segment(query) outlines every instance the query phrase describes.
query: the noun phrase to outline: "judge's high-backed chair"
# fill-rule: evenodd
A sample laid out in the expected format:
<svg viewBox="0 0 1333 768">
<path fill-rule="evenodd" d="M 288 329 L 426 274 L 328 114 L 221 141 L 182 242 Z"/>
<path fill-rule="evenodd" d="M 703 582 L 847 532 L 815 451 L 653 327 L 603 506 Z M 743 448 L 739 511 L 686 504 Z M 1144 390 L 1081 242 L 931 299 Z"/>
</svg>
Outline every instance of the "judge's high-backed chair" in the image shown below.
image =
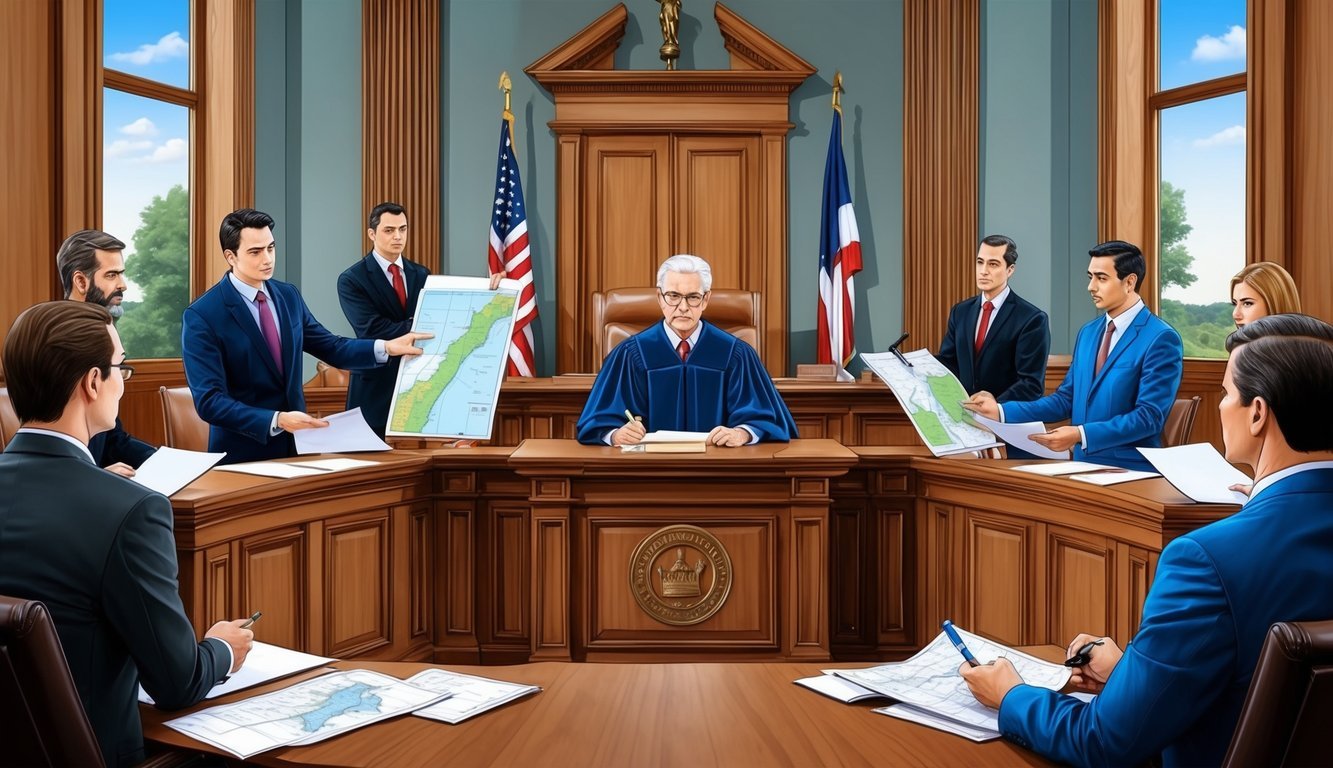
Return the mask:
<svg viewBox="0 0 1333 768">
<path fill-rule="evenodd" d="M 169 387 L 161 386 L 159 390 L 164 421 L 165 444 L 170 447 L 193 451 L 207 451 L 208 447 L 209 425 L 199 417 L 194 405 L 191 392 L 188 387 Z"/>
<path fill-rule="evenodd" d="M 1195 419 L 1200 401 L 1200 395 L 1187 399 L 1176 399 L 1166 419 L 1161 436 L 1162 447 L 1172 447 L 1187 444 Z"/>
<path fill-rule="evenodd" d="M 0 387 L 0 451 L 4 448 L 13 438 L 19 427 L 19 421 L 7 391 L 7 387 Z"/>
<path fill-rule="evenodd" d="M 1309 766 L 1329 764 L 1329 726 L 1333 721 L 1333 620 L 1312 622 L 1279 622 L 1270 627 L 1223 765 L 1229 768 L 1244 766 Z"/>
<path fill-rule="evenodd" d="M 599 370 L 606 355 L 628 337 L 646 329 L 654 323 L 663 322 L 663 315 L 659 305 L 657 287 L 645 288 L 622 288 L 592 293 L 593 372 Z M 715 289 L 710 292 L 709 302 L 703 318 L 751 345 L 763 360 L 763 352 L 759 331 L 760 305 L 760 294 L 752 291 L 725 289 Z"/>
<path fill-rule="evenodd" d="M 0 721 L 4 736 L 0 740 L 0 766 L 104 766 L 102 754 L 72 679 L 52 618 L 41 602 L 0 596 Z"/>
</svg>

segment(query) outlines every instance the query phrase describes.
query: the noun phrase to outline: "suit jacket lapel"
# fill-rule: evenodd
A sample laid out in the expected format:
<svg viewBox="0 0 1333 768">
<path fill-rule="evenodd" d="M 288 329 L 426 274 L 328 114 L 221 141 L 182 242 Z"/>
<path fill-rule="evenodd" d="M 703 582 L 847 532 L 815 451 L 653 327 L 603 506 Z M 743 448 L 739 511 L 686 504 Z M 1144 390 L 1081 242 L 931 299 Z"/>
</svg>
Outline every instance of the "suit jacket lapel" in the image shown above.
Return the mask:
<svg viewBox="0 0 1333 768">
<path fill-rule="evenodd" d="M 1110 352 L 1103 366 L 1101 374 L 1104 374 L 1127 349 L 1132 346 L 1147 321 L 1149 313 L 1145 306 L 1135 318 L 1134 322 L 1125 330 L 1122 336 Z M 1096 380 L 1100 380 L 1104 377 L 1099 373 Z M 1105 329 L 1103 325 L 1103 334 Z"/>
<path fill-rule="evenodd" d="M 224 302 L 229 312 L 243 333 L 247 335 L 256 349 L 261 351 L 260 357 L 273 375 L 280 378 L 276 363 L 268 351 L 268 347 L 253 316 L 245 305 L 245 299 L 231 283 L 229 275 L 224 275 L 222 280 L 225 284 L 223 291 Z"/>
<path fill-rule="evenodd" d="M 964 350 L 959 355 L 959 366 L 966 386 L 970 386 L 975 377 L 977 354 L 975 350 L 975 339 L 980 313 L 981 301 L 979 296 L 973 296 L 969 301 L 964 311 Z"/>
<path fill-rule="evenodd" d="M 424 287 L 429 272 L 423 267 L 404 259 L 404 263 L 408 268 L 407 284 L 408 296 L 408 303 L 405 320 L 414 317 L 420 292 Z"/>
<path fill-rule="evenodd" d="M 986 342 L 983 346 L 982 351 L 984 353 L 990 340 L 997 338 L 1004 325 L 1009 319 L 1014 311 L 1014 302 L 1015 296 L 1012 292 L 992 318 L 988 331 Z"/>
</svg>

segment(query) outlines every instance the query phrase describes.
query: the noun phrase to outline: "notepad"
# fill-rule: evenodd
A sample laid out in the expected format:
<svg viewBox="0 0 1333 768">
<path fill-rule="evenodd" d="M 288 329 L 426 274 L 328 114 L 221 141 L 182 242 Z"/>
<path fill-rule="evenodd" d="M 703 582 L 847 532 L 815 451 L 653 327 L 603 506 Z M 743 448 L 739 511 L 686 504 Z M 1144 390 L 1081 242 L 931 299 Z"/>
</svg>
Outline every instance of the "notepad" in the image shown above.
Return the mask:
<svg viewBox="0 0 1333 768">
<path fill-rule="evenodd" d="M 639 444 L 631 446 L 622 446 L 622 452 L 681 453 L 705 453 L 707 448 L 708 432 L 693 432 L 669 430 L 660 430 L 646 434 Z"/>
<path fill-rule="evenodd" d="M 870 690 L 838 677 L 827 670 L 824 674 L 795 680 L 794 683 L 844 703 L 852 703 L 875 698 L 884 698 L 883 694 Z"/>
</svg>

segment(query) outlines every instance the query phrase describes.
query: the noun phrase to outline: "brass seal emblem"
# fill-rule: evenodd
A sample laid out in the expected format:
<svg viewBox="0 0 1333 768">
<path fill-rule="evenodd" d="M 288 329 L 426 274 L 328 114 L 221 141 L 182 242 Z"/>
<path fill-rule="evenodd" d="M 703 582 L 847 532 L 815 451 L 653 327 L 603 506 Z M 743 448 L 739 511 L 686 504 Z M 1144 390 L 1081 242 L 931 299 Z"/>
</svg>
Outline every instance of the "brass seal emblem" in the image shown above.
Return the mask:
<svg viewBox="0 0 1333 768">
<path fill-rule="evenodd" d="M 732 582 L 732 570 L 729 555 L 718 539 L 705 529 L 691 525 L 672 525 L 658 530 L 646 537 L 635 549 L 631 557 L 629 579 L 631 591 L 642 609 L 661 623 L 679 626 L 698 624 L 713 616 L 722 606 L 728 597 Z"/>
</svg>

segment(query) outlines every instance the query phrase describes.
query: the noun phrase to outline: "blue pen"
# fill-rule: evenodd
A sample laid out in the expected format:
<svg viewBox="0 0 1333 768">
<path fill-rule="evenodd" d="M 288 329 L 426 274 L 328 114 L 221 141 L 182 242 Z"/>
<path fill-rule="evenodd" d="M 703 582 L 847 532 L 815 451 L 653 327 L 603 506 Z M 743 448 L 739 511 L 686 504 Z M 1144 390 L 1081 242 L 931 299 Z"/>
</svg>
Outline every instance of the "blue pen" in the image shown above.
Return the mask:
<svg viewBox="0 0 1333 768">
<path fill-rule="evenodd" d="M 951 621 L 946 619 L 942 625 L 943 630 L 950 641 L 972 668 L 973 667 L 981 666 L 975 658 L 966 646 L 954 627 Z"/>
</svg>

